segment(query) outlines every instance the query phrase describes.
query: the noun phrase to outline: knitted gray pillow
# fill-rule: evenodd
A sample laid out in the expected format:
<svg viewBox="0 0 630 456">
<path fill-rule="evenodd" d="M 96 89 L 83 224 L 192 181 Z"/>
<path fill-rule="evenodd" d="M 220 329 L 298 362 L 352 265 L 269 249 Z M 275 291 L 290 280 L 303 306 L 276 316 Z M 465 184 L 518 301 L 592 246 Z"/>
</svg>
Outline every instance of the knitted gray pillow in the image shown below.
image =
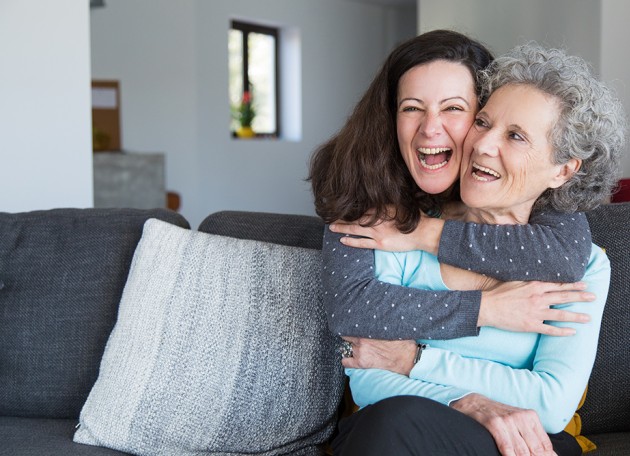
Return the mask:
<svg viewBox="0 0 630 456">
<path fill-rule="evenodd" d="M 320 251 L 231 238 L 187 230 L 156 220 L 148 220 L 136 250 L 120 305 L 118 319 L 106 347 L 98 378 L 81 412 L 80 425 L 74 436 L 75 442 L 104 446 L 140 455 L 169 455 L 312 454 L 316 445 L 327 440 L 333 431 L 344 382 L 336 347 L 337 341 L 328 331 L 320 295 Z"/>
</svg>

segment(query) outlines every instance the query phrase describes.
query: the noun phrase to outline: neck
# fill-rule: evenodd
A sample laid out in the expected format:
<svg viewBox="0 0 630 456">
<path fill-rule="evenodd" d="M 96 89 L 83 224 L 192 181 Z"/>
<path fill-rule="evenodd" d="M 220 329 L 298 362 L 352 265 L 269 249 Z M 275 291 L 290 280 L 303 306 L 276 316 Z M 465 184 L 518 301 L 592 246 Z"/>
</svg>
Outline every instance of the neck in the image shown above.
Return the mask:
<svg viewBox="0 0 630 456">
<path fill-rule="evenodd" d="M 531 207 L 528 209 L 501 211 L 502 212 L 475 208 L 466 208 L 462 215 L 462 221 L 471 222 L 484 224 L 507 225 L 516 225 L 527 224 L 531 213 Z"/>
</svg>

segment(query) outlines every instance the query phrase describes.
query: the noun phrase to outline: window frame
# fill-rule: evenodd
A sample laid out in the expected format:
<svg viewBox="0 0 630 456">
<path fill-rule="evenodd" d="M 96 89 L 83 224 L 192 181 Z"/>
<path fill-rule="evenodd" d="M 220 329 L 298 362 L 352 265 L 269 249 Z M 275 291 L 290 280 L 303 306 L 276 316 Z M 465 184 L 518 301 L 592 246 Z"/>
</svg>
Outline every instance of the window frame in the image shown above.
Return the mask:
<svg viewBox="0 0 630 456">
<path fill-rule="evenodd" d="M 242 49 L 243 73 L 242 75 L 243 91 L 247 91 L 250 86 L 248 71 L 249 69 L 249 55 L 248 33 L 255 33 L 269 35 L 274 38 L 274 54 L 275 76 L 274 80 L 275 86 L 275 121 L 276 127 L 275 131 L 269 132 L 256 133 L 256 137 L 266 137 L 279 138 L 281 133 L 280 96 L 280 57 L 279 28 L 272 27 L 239 20 L 231 20 L 230 25 L 230 30 L 238 30 L 242 35 Z"/>
</svg>

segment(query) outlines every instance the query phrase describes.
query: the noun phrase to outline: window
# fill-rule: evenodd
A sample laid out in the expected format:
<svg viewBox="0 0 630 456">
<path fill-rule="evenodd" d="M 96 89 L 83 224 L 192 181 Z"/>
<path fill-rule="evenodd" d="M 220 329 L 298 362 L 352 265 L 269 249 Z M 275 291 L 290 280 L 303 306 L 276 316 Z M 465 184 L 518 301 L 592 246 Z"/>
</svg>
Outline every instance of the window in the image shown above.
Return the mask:
<svg viewBox="0 0 630 456">
<path fill-rule="evenodd" d="M 258 137 L 279 137 L 280 133 L 279 93 L 278 72 L 278 29 L 239 21 L 232 21 L 228 40 L 229 62 L 229 94 L 230 102 L 234 114 L 230 128 L 233 133 L 241 126 L 237 113 L 247 91 L 250 95 L 255 113 L 251 126 Z"/>
</svg>

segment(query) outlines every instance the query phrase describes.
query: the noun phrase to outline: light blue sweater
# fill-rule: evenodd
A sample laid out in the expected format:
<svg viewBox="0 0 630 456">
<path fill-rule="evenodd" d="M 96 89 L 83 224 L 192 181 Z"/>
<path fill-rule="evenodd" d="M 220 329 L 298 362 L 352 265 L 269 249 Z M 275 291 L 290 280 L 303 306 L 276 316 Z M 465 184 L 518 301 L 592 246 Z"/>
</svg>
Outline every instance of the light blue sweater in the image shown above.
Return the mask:
<svg viewBox="0 0 630 456">
<path fill-rule="evenodd" d="M 447 340 L 419 340 L 430 345 L 423 353 L 420 361 L 412 370 L 409 377 L 378 369 L 347 369 L 353 398 L 356 404 L 363 407 L 389 397 L 401 395 L 417 395 L 433 399 L 446 405 L 472 392 L 476 392 L 496 401 L 518 407 L 536 410 L 547 433 L 557 433 L 564 429 L 575 411 L 588 381 L 595 358 L 601 320 L 610 280 L 610 264 L 604 252 L 594 244 L 583 280 L 598 298 L 593 302 L 576 302 L 555 307 L 589 314 L 592 320 L 587 324 L 554 322 L 553 325 L 574 327 L 578 334 L 568 337 L 557 337 L 528 333 L 510 332 L 488 327 L 481 328 L 479 336 Z M 437 291 L 448 289 L 442 280 L 436 256 L 420 251 L 397 253 L 375 251 L 375 271 L 379 280 L 394 284 Z M 429 310 L 425 318 L 432 318 Z"/>
</svg>

